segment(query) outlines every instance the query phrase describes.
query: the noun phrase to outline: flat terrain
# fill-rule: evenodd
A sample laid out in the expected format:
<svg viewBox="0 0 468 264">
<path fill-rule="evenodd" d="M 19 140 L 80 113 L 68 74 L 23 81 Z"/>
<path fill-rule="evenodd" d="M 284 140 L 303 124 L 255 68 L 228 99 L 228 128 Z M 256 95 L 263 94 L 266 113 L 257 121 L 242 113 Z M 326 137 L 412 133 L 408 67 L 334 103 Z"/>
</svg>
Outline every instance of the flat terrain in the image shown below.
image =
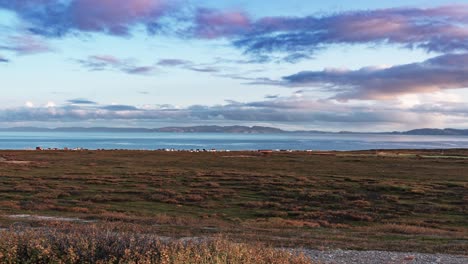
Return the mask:
<svg viewBox="0 0 468 264">
<path fill-rule="evenodd" d="M 400 150 L 394 151 L 261 153 L 249 152 L 201 153 L 144 151 L 0 151 L 0 226 L 4 228 L 33 227 L 51 227 L 64 222 L 72 225 L 117 226 L 122 229 L 154 234 L 164 237 L 200 237 L 221 235 L 235 241 L 268 243 L 277 247 L 301 247 L 323 250 L 340 248 L 345 249 L 461 254 L 468 253 L 468 150 L 436 150 L 426 151 Z"/>
</svg>

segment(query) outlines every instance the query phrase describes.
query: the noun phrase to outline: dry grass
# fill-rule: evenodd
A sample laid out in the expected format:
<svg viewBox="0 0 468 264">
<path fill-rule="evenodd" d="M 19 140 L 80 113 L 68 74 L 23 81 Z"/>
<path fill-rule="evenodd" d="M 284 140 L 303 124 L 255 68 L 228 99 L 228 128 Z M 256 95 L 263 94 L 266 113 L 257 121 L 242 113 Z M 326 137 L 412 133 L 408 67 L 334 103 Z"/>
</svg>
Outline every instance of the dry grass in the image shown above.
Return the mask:
<svg viewBox="0 0 468 264">
<path fill-rule="evenodd" d="M 0 163 L 0 227 L 8 227 L 19 222 L 35 227 L 42 225 L 35 220 L 1 217 L 20 214 L 77 218 L 105 223 L 122 222 L 138 225 L 148 233 L 174 237 L 226 235 L 240 242 L 258 241 L 272 243 L 276 246 L 328 248 L 373 249 L 450 253 L 462 253 L 468 250 L 468 221 L 466 217 L 468 210 L 468 159 L 436 158 L 440 156 L 468 157 L 468 150 L 399 151 L 383 153 L 377 151 L 314 153 L 275 153 L 264 155 L 248 152 L 231 153 L 229 158 L 225 158 L 226 153 L 176 153 L 145 151 L 43 151 L 0 151 L 0 156 L 9 161 L 30 161 L 26 163 Z M 432 156 L 428 160 L 421 156 Z"/>
<path fill-rule="evenodd" d="M 384 225 L 373 227 L 371 231 L 377 232 L 390 233 L 410 235 L 415 235 L 438 236 L 452 236 L 453 234 L 459 232 L 459 237 L 464 230 L 451 229 L 453 230 L 444 230 L 435 228 L 420 226 L 409 225 L 399 224 L 384 224 Z"/>
<path fill-rule="evenodd" d="M 0 231 L 0 263 L 7 263 L 100 263 L 168 263 L 181 264 L 192 263 L 209 264 L 224 263 L 243 263 L 247 264 L 268 263 L 287 264 L 285 263 L 301 264 L 310 263 L 309 259 L 302 254 L 275 249 L 261 244 L 246 244 L 236 243 L 220 238 L 201 240 L 173 241 L 166 241 L 159 237 L 152 235 L 138 233 L 138 229 L 128 232 L 92 226 L 88 227 L 75 225 L 43 229 L 27 229 Z"/>
</svg>

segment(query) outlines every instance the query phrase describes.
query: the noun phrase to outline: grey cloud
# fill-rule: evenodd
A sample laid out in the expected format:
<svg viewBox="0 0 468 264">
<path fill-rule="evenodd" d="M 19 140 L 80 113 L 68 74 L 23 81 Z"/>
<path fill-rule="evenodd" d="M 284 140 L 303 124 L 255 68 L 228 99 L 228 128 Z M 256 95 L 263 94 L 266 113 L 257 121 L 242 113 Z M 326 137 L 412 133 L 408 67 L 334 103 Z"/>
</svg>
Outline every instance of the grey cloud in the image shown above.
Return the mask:
<svg viewBox="0 0 468 264">
<path fill-rule="evenodd" d="M 188 60 L 174 59 L 162 59 L 158 61 L 157 65 L 164 66 L 178 66 L 187 65 L 191 65 L 194 63 Z"/>
<path fill-rule="evenodd" d="M 106 106 L 101 106 L 100 109 L 108 110 L 113 111 L 135 111 L 140 110 L 137 107 L 128 105 L 108 105 Z"/>
<path fill-rule="evenodd" d="M 296 63 L 302 60 L 310 59 L 312 58 L 310 55 L 302 53 L 293 53 L 289 55 L 288 55 L 283 58 L 282 58 L 280 62 L 283 61 L 290 63 Z"/>
<path fill-rule="evenodd" d="M 293 97 L 289 98 L 280 97 L 272 100 L 243 103 L 231 101 L 224 105 L 207 106 L 203 105 L 195 105 L 184 108 L 178 108 L 168 105 L 141 108 L 130 105 L 69 105 L 50 107 L 0 109 L 0 119 L 4 122 L 51 122 L 55 121 L 70 122 L 101 120 L 110 122 L 118 120 L 125 120 L 132 122 L 137 120 L 144 121 L 170 121 L 182 123 L 189 122 L 193 123 L 202 122 L 258 123 L 264 122 L 273 123 L 287 123 L 294 124 L 298 123 L 319 124 L 328 124 L 348 126 L 350 124 L 407 124 L 416 123 L 421 121 L 428 122 L 432 116 L 426 113 L 422 114 L 415 110 L 404 110 L 396 108 L 381 107 L 377 110 L 371 106 L 357 106 L 325 100 L 302 99 Z"/>
<path fill-rule="evenodd" d="M 0 56 L 0 63 L 6 63 L 10 62 L 10 60 L 5 58 L 6 57 Z"/>
<path fill-rule="evenodd" d="M 67 101 L 67 102 L 71 104 L 84 105 L 95 105 L 98 103 L 90 100 L 85 99 L 81 99 L 77 98 L 79 99 L 71 99 Z"/>
<path fill-rule="evenodd" d="M 403 94 L 420 93 L 425 93 L 451 89 L 468 88 L 468 54 L 446 54 L 422 62 L 403 65 L 399 65 L 387 68 L 372 67 L 368 67 L 357 70 L 327 69 L 322 71 L 306 71 L 284 77 L 282 84 L 288 86 L 315 87 L 320 87 L 336 94 L 333 98 L 342 100 L 355 99 L 389 99 Z"/>
<path fill-rule="evenodd" d="M 146 75 L 153 73 L 157 69 L 153 66 L 138 66 L 134 65 L 133 60 L 129 59 L 121 59 L 111 55 L 94 55 L 84 59 L 76 60 L 74 61 L 91 71 L 116 70 L 129 74 L 133 74 Z"/>
<path fill-rule="evenodd" d="M 125 69 L 125 72 L 131 74 L 141 74 L 143 75 L 152 73 L 155 69 L 154 67 L 150 66 L 140 66 L 138 67 L 133 67 Z"/>
<path fill-rule="evenodd" d="M 216 67 L 215 68 L 216 63 L 208 64 L 210 65 L 202 64 L 197 64 L 189 60 L 175 59 L 162 59 L 157 62 L 157 65 L 161 66 L 170 67 L 177 67 L 179 68 L 197 72 L 214 73 L 218 72 L 221 70 Z"/>
<path fill-rule="evenodd" d="M 417 113 L 426 114 L 438 114 L 456 116 L 468 117 L 468 107 L 467 103 L 461 102 L 434 102 L 432 103 L 426 103 L 417 105 L 411 108 L 410 110 Z"/>
</svg>

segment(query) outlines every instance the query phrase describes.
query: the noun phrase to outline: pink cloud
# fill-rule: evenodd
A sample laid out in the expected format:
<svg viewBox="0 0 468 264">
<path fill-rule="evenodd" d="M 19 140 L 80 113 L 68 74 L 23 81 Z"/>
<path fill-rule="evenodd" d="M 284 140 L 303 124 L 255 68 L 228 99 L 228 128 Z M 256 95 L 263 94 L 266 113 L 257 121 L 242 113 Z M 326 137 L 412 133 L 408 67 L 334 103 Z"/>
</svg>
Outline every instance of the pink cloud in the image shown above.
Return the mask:
<svg viewBox="0 0 468 264">
<path fill-rule="evenodd" d="M 81 0 L 75 0 L 70 7 L 71 19 L 77 28 L 84 31 L 103 31 L 118 35 L 123 35 L 128 34 L 130 27 L 136 24 L 149 22 L 161 16 L 166 10 L 168 6 L 167 2 L 162 0 Z"/>
<path fill-rule="evenodd" d="M 100 62 L 114 65 L 118 65 L 124 63 L 120 59 L 110 55 L 94 55 L 90 57 L 90 60 L 97 61 L 95 62 Z"/>
<path fill-rule="evenodd" d="M 220 11 L 208 9 L 199 9 L 196 14 L 195 21 L 196 24 L 195 33 L 197 37 L 206 38 L 214 38 L 227 36 L 232 35 L 240 34 L 247 31 L 250 27 L 252 22 L 248 15 L 243 12 L 239 11 Z"/>
<path fill-rule="evenodd" d="M 20 55 L 34 54 L 38 53 L 49 52 L 53 50 L 45 41 L 38 37 L 28 34 L 22 35 L 12 36 L 7 40 L 8 45 L 4 48 L 15 52 Z"/>
<path fill-rule="evenodd" d="M 65 1 L 61 0 L 19 0 L 15 1 L 7 0 L 0 0 L 0 9 L 10 10 L 17 13 L 19 17 L 30 24 L 29 30 L 36 34 L 55 37 L 64 35 L 72 31 L 101 32 L 116 35 L 128 35 L 131 28 L 137 25 L 144 25 L 149 31 L 153 31 L 159 27 L 158 23 L 160 18 L 165 15 L 175 6 L 178 1 L 162 0 L 69 0 Z"/>
<path fill-rule="evenodd" d="M 358 70 L 326 69 L 322 71 L 305 71 L 292 75 L 284 77 L 285 85 L 295 87 L 321 87 L 335 93 L 334 99 L 343 100 L 355 99 L 362 100 L 384 100 L 393 99 L 399 96 L 407 94 L 417 94 L 438 92 L 451 89 L 463 89 L 468 88 L 468 54 L 446 54 L 421 62 L 394 66 L 386 68 L 376 67 L 366 67 Z"/>
<path fill-rule="evenodd" d="M 468 51 L 468 4 L 428 8 L 399 8 L 361 11 L 345 12 L 321 16 L 289 17 L 265 17 L 253 22 L 247 30 L 239 31 L 224 29 L 228 34 L 217 37 L 234 37 L 234 45 L 252 53 L 256 53 L 276 51 L 295 52 L 312 52 L 325 46 L 336 44 L 366 44 L 383 43 L 400 45 L 410 48 L 418 47 L 427 51 L 443 52 Z"/>
</svg>

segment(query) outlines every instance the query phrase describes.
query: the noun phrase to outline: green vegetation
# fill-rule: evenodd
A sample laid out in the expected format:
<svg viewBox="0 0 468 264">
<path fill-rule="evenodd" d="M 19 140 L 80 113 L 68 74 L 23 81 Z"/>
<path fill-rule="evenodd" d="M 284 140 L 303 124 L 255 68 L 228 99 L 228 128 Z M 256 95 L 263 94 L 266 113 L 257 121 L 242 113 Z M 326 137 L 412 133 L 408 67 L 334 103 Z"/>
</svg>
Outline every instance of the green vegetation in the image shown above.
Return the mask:
<svg viewBox="0 0 468 264">
<path fill-rule="evenodd" d="M 468 221 L 467 217 L 468 193 L 468 150 L 420 151 L 402 151 L 320 152 L 275 153 L 264 155 L 253 152 L 206 153 L 130 151 L 0 151 L 0 211 L 0 223 L 11 234 L 22 234 L 24 228 L 34 227 L 38 230 L 63 230 L 57 222 L 66 220 L 75 222 L 67 224 L 77 229 L 87 224 L 101 229 L 114 224 L 118 233 L 123 235 L 122 226 L 131 226 L 142 233 L 168 237 L 215 237 L 221 235 L 229 241 L 245 243 L 259 242 L 276 247 L 346 248 L 451 253 L 465 253 L 468 249 Z M 36 216 L 52 216 L 60 218 L 43 219 Z M 65 217 L 93 221 L 87 223 Z M 20 214 L 32 215 L 20 217 L 16 216 Z"/>
</svg>

